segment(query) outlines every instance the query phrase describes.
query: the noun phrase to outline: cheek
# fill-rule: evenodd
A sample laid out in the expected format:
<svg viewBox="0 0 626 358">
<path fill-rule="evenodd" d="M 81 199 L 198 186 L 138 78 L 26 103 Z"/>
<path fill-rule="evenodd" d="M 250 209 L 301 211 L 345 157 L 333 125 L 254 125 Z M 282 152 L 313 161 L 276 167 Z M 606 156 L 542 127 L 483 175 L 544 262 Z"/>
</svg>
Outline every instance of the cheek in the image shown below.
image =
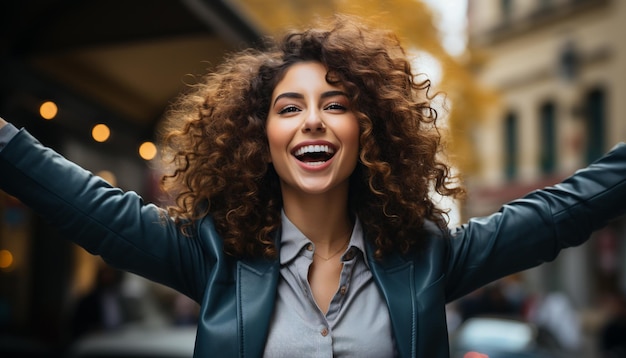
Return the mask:
<svg viewBox="0 0 626 358">
<path fill-rule="evenodd" d="M 344 131 L 345 144 L 350 146 L 351 149 L 355 151 L 358 155 L 359 148 L 360 128 L 355 118 L 349 125 L 347 125 Z"/>
<path fill-rule="evenodd" d="M 284 129 L 279 126 L 276 122 L 272 121 L 267 122 L 266 132 L 269 148 L 269 159 L 271 163 L 275 160 L 274 156 L 278 154 L 281 149 L 284 149 L 288 143 L 287 137 L 285 134 Z"/>
</svg>

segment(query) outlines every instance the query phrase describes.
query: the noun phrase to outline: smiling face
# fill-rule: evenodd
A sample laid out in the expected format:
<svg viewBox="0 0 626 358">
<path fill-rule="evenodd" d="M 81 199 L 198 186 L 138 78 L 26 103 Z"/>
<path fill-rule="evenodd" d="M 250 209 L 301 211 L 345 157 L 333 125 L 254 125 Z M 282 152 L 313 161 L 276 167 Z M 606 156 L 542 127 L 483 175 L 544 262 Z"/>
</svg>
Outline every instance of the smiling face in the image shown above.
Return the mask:
<svg viewBox="0 0 626 358">
<path fill-rule="evenodd" d="M 347 195 L 349 178 L 357 163 L 359 147 L 359 126 L 346 94 L 340 86 L 329 84 L 326 80 L 327 69 L 319 62 L 301 62 L 293 65 L 286 71 L 283 79 L 278 83 L 273 92 L 267 122 L 267 132 L 272 162 L 280 178 L 283 196 L 291 194 L 311 194 L 334 193 L 338 190 Z"/>
</svg>

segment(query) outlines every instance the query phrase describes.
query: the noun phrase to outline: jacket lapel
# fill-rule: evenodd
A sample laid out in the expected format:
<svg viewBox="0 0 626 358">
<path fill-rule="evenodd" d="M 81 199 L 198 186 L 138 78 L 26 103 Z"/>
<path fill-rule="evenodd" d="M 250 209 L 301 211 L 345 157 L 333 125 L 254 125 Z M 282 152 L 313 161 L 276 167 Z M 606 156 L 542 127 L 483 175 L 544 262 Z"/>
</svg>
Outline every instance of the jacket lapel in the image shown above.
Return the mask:
<svg viewBox="0 0 626 358">
<path fill-rule="evenodd" d="M 274 260 L 258 259 L 254 260 L 237 262 L 237 315 L 239 339 L 239 357 L 257 357 L 262 355 L 269 328 L 270 319 L 273 311 L 280 268 L 278 259 Z"/>
<path fill-rule="evenodd" d="M 373 249 L 368 244 L 368 259 L 373 276 L 377 283 L 386 301 L 388 307 L 397 349 L 400 357 L 415 357 L 417 350 L 415 336 L 416 338 L 418 327 L 417 322 L 417 311 L 415 295 L 413 262 L 404 260 L 398 255 L 390 255 L 381 261 L 377 261 L 372 257 Z"/>
</svg>

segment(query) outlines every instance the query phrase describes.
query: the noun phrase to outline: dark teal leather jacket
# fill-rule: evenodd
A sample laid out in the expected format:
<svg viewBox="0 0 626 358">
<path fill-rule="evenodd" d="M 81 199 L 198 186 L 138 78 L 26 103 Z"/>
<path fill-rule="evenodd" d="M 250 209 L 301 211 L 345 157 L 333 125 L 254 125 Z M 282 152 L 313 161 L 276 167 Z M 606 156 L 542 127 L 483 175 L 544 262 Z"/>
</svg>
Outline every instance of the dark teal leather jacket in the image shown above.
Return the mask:
<svg viewBox="0 0 626 358">
<path fill-rule="evenodd" d="M 202 308 L 196 339 L 195 357 L 258 357 L 262 355 L 274 302 L 279 273 L 277 260 L 235 260 L 222 253 L 222 242 L 209 216 L 197 223 L 197 230 L 192 237 L 182 236 L 176 226 L 155 206 L 146 204 L 133 192 L 124 193 L 40 145 L 22 130 L 0 153 L 0 188 L 17 197 L 60 228 L 63 233 L 92 253 L 100 255 L 112 265 L 174 288 L 199 302 Z M 531 193 L 525 197 L 503 206 L 499 212 L 487 217 L 474 219 L 456 230 L 443 232 L 432 225 L 424 252 L 411 257 L 392 255 L 379 262 L 368 256 L 373 276 L 388 305 L 398 352 L 401 357 L 448 357 L 448 340 L 445 319 L 445 304 L 495 279 L 554 259 L 561 249 L 584 242 L 592 232 L 626 211 L 626 145 L 622 144 L 594 164 L 553 187 Z"/>
</svg>

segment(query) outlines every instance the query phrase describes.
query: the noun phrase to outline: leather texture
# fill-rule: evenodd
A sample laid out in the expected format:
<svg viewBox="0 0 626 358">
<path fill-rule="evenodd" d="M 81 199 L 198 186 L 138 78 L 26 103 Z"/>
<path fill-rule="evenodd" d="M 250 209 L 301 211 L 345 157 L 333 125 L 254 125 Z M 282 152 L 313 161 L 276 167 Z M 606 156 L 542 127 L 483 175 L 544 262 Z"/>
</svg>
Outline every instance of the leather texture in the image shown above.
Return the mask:
<svg viewBox="0 0 626 358">
<path fill-rule="evenodd" d="M 134 192 L 123 192 L 44 147 L 22 129 L 0 153 L 0 188 L 16 197 L 59 228 L 64 235 L 114 266 L 140 275 L 178 290 L 202 304 L 194 357 L 257 357 L 262 354 L 273 309 L 279 275 L 279 260 L 236 260 L 223 254 L 221 240 L 209 216 L 198 222 L 192 235 L 184 236 L 162 210 L 151 204 L 146 205 Z M 444 305 L 491 281 L 554 259 L 561 249 L 583 243 L 592 232 L 626 212 L 626 145 L 620 144 L 606 156 L 557 185 L 530 193 L 523 198 L 504 205 L 501 210 L 487 217 L 477 218 L 454 230 L 442 231 L 429 222 L 426 227 L 428 234 L 424 250 L 409 257 L 390 255 L 381 261 L 372 259 L 372 249 L 368 246 L 368 258 L 374 278 L 388 306 L 399 357 L 449 357 Z"/>
</svg>

